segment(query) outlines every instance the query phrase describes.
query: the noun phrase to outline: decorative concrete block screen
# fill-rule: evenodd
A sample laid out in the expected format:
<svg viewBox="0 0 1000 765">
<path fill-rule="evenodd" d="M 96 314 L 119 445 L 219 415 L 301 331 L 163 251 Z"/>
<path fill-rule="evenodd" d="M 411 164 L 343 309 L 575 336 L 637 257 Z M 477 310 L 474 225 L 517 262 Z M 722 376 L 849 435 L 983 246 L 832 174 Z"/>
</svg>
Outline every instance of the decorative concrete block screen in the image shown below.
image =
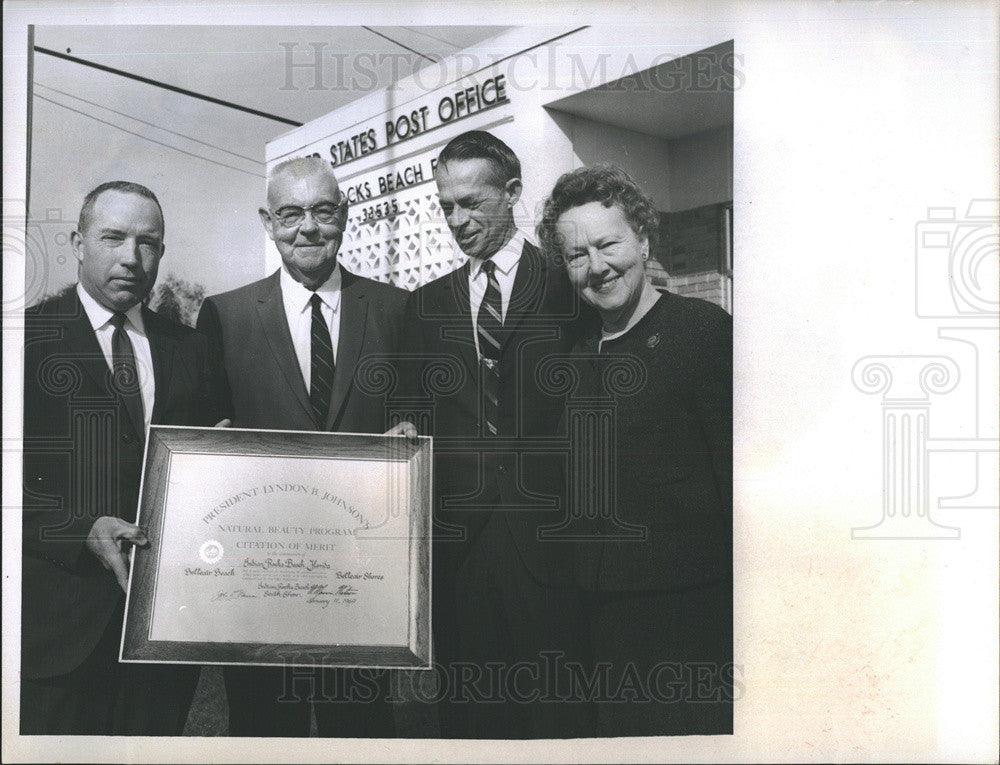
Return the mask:
<svg viewBox="0 0 1000 765">
<path fill-rule="evenodd" d="M 463 264 L 466 258 L 452 244 L 452 239 L 437 201 L 436 188 L 431 184 L 426 184 L 397 196 L 392 200 L 398 204 L 398 212 L 390 212 L 390 216 L 365 220 L 362 204 L 352 205 L 339 257 L 346 268 L 354 273 L 411 290 L 451 271 Z"/>
</svg>

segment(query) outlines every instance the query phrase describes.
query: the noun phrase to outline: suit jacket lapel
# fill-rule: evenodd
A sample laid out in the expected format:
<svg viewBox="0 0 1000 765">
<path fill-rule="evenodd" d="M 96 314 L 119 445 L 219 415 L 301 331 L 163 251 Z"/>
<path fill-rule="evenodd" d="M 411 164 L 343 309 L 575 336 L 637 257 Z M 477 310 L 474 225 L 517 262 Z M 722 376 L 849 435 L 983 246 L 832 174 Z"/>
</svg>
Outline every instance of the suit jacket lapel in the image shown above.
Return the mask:
<svg viewBox="0 0 1000 765">
<path fill-rule="evenodd" d="M 112 381 L 111 371 L 89 319 L 74 289 L 67 297 L 65 305 L 66 315 L 69 319 L 66 325 L 66 340 L 71 351 L 71 356 L 77 359 L 80 368 L 90 378 L 102 395 L 118 399 Z M 135 435 L 141 438 L 145 435 L 145 422 L 134 422 L 124 406 L 118 402 L 119 412 L 125 413 L 119 416 L 119 421 L 130 424 Z"/>
<path fill-rule="evenodd" d="M 164 333 L 160 331 L 159 322 L 160 318 L 154 315 L 152 311 L 144 307 L 143 312 L 144 325 L 150 348 L 153 366 L 155 392 L 152 413 L 152 423 L 161 422 L 169 393 L 169 385 L 172 375 L 172 369 L 176 344 Z"/>
<path fill-rule="evenodd" d="M 340 305 L 340 328 L 331 400 L 327 419 L 324 425 L 324 430 L 331 430 L 344 405 L 354 377 L 363 344 L 367 320 L 368 298 L 364 284 L 352 274 L 341 268 L 342 279 Z"/>
<path fill-rule="evenodd" d="M 442 339 L 447 339 L 455 342 L 458 346 L 460 356 L 475 380 L 477 376 L 479 367 L 473 330 L 469 284 L 470 263 L 467 261 L 462 267 L 452 272 L 451 277 L 446 284 L 451 295 L 453 303 L 449 312 L 457 319 L 461 319 L 458 326 L 451 325 L 442 328 Z"/>
<path fill-rule="evenodd" d="M 501 348 L 501 354 L 506 348 L 509 340 L 516 332 L 518 327 L 525 317 L 537 314 L 539 303 L 546 290 L 547 269 L 540 255 L 535 247 L 526 241 L 519 260 L 504 325 Z"/>
<path fill-rule="evenodd" d="M 261 333 L 266 340 L 276 363 L 285 378 L 288 386 L 309 417 L 313 417 L 308 395 L 294 348 L 284 309 L 279 278 L 279 272 L 275 272 L 267 281 L 260 285 L 256 291 L 256 306 L 258 319 L 261 324 Z"/>
<path fill-rule="evenodd" d="M 70 351 L 69 356 L 76 359 L 79 367 L 91 380 L 103 395 L 112 395 L 110 384 L 110 370 L 91 323 L 80 302 L 75 288 L 66 297 L 65 301 L 60 308 L 60 314 L 66 317 L 65 332 L 65 340 Z"/>
</svg>

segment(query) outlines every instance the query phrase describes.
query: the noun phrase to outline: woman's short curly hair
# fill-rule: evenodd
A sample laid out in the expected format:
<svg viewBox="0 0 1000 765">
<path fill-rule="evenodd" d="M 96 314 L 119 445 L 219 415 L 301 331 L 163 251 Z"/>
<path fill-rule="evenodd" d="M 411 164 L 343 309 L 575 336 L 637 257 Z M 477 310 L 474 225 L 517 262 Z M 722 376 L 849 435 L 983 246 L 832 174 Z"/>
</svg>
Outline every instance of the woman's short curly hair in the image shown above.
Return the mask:
<svg viewBox="0 0 1000 765">
<path fill-rule="evenodd" d="M 650 250 L 654 252 L 658 239 L 659 216 L 651 199 L 645 195 L 630 175 L 618 166 L 610 164 L 597 164 L 592 166 L 579 168 L 563 175 L 559 178 L 544 205 L 541 222 L 537 225 L 537 234 L 543 250 L 550 258 L 561 259 L 563 253 L 561 237 L 556 228 L 559 218 L 568 210 L 596 201 L 607 207 L 618 206 L 635 234 L 648 238 Z"/>
</svg>

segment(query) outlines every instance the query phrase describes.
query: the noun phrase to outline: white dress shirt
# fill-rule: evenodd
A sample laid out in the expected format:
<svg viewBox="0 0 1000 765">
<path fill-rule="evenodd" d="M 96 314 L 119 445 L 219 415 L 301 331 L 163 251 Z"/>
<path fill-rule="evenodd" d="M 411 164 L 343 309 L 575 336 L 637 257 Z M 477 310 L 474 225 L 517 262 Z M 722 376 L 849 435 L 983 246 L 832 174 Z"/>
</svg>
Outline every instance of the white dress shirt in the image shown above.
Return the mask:
<svg viewBox="0 0 1000 765">
<path fill-rule="evenodd" d="M 145 425 L 146 431 L 150 425 L 155 397 L 155 382 L 150 345 L 145 330 L 140 303 L 125 312 L 126 320 L 122 325 L 132 345 L 138 373 Z M 113 360 L 112 337 L 115 329 L 110 320 L 115 312 L 98 303 L 79 282 L 76 287 L 78 296 L 92 326 L 109 369 L 113 371 Z"/>
<path fill-rule="evenodd" d="M 312 314 L 311 299 L 314 293 L 295 280 L 283 266 L 280 271 L 280 284 L 284 308 L 294 348 L 307 392 L 311 386 L 311 338 Z M 314 292 L 322 299 L 321 312 L 329 329 L 334 359 L 336 364 L 340 327 L 341 271 L 338 263 L 328 280 Z"/>
<path fill-rule="evenodd" d="M 501 296 L 502 318 L 505 322 L 519 262 L 525 241 L 525 235 L 518 230 L 504 246 L 492 256 L 491 260 L 496 264 L 495 273 L 499 285 Z M 477 353 L 479 355 L 479 341 L 477 327 L 478 316 L 488 283 L 488 277 L 482 269 L 483 259 L 470 257 L 469 285 L 473 330 Z"/>
</svg>

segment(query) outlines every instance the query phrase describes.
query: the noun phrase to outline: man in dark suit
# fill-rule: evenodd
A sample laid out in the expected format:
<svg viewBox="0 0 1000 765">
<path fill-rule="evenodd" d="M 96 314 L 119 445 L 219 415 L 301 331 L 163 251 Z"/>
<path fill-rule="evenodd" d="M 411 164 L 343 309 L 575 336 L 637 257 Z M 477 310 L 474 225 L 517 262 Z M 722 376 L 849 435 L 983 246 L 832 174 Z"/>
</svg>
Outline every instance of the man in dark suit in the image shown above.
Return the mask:
<svg viewBox="0 0 1000 765">
<path fill-rule="evenodd" d="M 197 326 L 208 335 L 222 360 L 228 383 L 229 412 L 233 426 L 244 428 L 382 433 L 387 429 L 385 400 L 356 383 L 355 372 L 362 359 L 396 352 L 406 292 L 353 274 L 340 267 L 336 260 L 347 218 L 347 202 L 328 163 L 313 156 L 288 160 L 272 169 L 267 183 L 267 205 L 259 210 L 261 222 L 282 256 L 282 267 L 272 275 L 233 291 L 206 299 Z M 394 732 L 391 708 L 385 701 L 384 687 L 373 702 L 343 701 L 353 691 L 369 695 L 373 680 L 346 672 L 325 671 L 311 675 L 299 669 L 228 667 L 225 673 L 232 736 L 308 736 L 310 727 L 310 698 L 314 705 L 319 733 L 323 736 L 388 737 Z"/>
<path fill-rule="evenodd" d="M 149 422 L 210 426 L 217 418 L 212 361 L 205 338 L 148 310 L 142 303 L 154 284 L 163 250 L 163 214 L 154 193 L 137 184 L 119 181 L 100 185 L 86 196 L 71 244 L 79 263 L 79 285 L 26 311 L 24 408 L 21 734 L 101 734 L 179 735 L 182 731 L 198 677 L 198 667 L 117 663 L 128 572 L 128 547 L 146 543 L 144 531 L 135 525 L 144 442 Z"/>
<path fill-rule="evenodd" d="M 487 132 L 473 131 L 457 136 L 442 149 L 435 172 L 441 208 L 457 244 L 470 259 L 463 267 L 416 290 L 408 302 L 406 349 L 423 361 L 423 369 L 403 377 L 430 385 L 409 395 L 425 403 L 434 443 L 434 627 L 436 655 L 445 670 L 441 724 L 443 736 L 513 738 L 582 736 L 590 732 L 590 705 L 559 698 L 569 685 L 558 664 L 582 659 L 586 649 L 581 603 L 573 584 L 570 545 L 544 534 L 566 517 L 555 438 L 562 409 L 561 399 L 546 392 L 536 373 L 544 357 L 570 349 L 581 314 L 563 268 L 546 262 L 515 225 L 513 210 L 522 190 L 519 160 L 507 145 Z M 431 364 L 450 369 L 450 380 L 426 372 Z"/>
</svg>

